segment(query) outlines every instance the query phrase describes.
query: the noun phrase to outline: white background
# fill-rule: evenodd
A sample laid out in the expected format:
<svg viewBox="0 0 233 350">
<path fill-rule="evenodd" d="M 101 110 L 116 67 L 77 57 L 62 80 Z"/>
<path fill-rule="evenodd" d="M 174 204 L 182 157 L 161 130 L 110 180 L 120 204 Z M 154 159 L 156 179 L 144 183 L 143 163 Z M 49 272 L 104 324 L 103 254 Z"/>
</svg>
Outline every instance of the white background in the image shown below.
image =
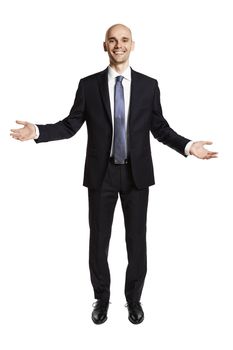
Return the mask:
<svg viewBox="0 0 233 350">
<path fill-rule="evenodd" d="M 232 13 L 229 1 L 188 0 L 118 1 L 25 0 L 19 1 L 1 1 L 0 14 L 1 49 L 0 96 L 1 122 L 0 137 L 1 185 L 0 258 L 0 346 L 2 350 L 14 349 L 115 349 L 121 348 L 169 350 L 216 349 L 232 350 L 233 309 L 232 258 L 233 245 L 232 232 L 232 121 Z M 9 138 L 9 129 L 15 127 L 15 119 L 39 123 L 55 122 L 68 116 L 80 78 L 104 69 L 109 61 L 102 48 L 105 31 L 110 25 L 121 22 L 131 27 L 136 45 L 130 64 L 134 69 L 158 79 L 164 116 L 176 131 L 193 140 L 211 140 L 215 143 L 209 148 L 220 152 L 217 160 L 202 161 L 192 157 L 185 158 L 151 138 L 156 184 L 150 188 L 148 216 L 148 272 L 141 300 L 145 311 L 145 321 L 136 327 L 129 322 L 124 295 L 124 283 L 126 264 L 123 217 L 119 200 L 115 212 L 109 256 L 112 280 L 108 322 L 98 327 L 90 320 L 94 297 L 89 277 L 88 258 L 89 236 L 87 190 L 82 184 L 87 135 L 85 124 L 72 139 L 36 145 L 33 141 L 22 143 Z"/>
</svg>

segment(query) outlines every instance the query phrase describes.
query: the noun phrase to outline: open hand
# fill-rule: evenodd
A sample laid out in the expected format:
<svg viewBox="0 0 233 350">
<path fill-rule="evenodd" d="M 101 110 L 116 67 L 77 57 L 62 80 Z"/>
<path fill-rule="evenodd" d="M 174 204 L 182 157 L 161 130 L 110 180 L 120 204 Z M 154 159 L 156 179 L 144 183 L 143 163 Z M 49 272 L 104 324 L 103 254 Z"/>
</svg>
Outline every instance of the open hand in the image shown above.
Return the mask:
<svg viewBox="0 0 233 350">
<path fill-rule="evenodd" d="M 15 139 L 22 141 L 26 141 L 32 139 L 34 139 L 36 136 L 36 130 L 35 125 L 25 121 L 21 121 L 17 120 L 16 123 L 24 126 L 21 128 L 15 129 L 11 129 L 11 133 L 10 136 L 11 136 Z"/>
<path fill-rule="evenodd" d="M 203 146 L 206 145 L 210 145 L 213 143 L 210 141 L 198 141 L 193 143 L 190 149 L 190 154 L 195 156 L 200 159 L 206 159 L 217 158 L 218 153 L 217 152 L 213 152 L 208 150 Z"/>
</svg>

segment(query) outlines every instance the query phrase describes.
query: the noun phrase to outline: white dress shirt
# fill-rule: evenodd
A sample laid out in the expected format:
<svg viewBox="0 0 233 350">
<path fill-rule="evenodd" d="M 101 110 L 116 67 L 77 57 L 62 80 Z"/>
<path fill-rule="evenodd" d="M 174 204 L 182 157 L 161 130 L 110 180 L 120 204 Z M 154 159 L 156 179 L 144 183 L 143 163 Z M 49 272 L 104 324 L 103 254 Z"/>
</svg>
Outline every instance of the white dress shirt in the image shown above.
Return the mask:
<svg viewBox="0 0 233 350">
<path fill-rule="evenodd" d="M 112 120 L 113 133 L 112 134 L 114 137 L 114 93 L 115 87 L 116 77 L 120 75 L 124 77 L 123 81 L 122 82 L 124 90 L 125 112 L 125 125 L 126 135 L 128 135 L 128 126 L 129 106 L 130 102 L 131 80 L 131 68 L 128 66 L 124 72 L 120 74 L 113 69 L 113 68 L 109 66 L 108 69 L 108 84 L 110 103 L 111 112 Z M 190 149 L 193 143 L 193 141 L 191 141 L 187 143 L 187 144 L 184 151 L 185 151 L 185 155 L 190 155 Z M 36 124 L 35 126 L 36 130 L 36 135 L 35 139 L 39 138 L 39 129 Z M 113 149 L 113 136 L 112 138 L 111 150 L 110 154 L 112 157 Z M 128 138 L 127 136 L 126 141 Z"/>
</svg>

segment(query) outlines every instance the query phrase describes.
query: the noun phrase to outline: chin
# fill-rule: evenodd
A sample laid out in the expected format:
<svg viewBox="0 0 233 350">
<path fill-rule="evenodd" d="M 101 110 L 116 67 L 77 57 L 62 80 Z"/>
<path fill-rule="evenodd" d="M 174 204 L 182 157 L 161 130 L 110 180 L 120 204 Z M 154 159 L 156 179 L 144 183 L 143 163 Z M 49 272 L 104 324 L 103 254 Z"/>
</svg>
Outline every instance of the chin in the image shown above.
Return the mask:
<svg viewBox="0 0 233 350">
<path fill-rule="evenodd" d="M 127 59 L 123 58 L 120 58 L 120 57 L 116 59 L 114 58 L 113 62 L 119 64 L 119 63 L 123 63 L 127 62 Z"/>
</svg>

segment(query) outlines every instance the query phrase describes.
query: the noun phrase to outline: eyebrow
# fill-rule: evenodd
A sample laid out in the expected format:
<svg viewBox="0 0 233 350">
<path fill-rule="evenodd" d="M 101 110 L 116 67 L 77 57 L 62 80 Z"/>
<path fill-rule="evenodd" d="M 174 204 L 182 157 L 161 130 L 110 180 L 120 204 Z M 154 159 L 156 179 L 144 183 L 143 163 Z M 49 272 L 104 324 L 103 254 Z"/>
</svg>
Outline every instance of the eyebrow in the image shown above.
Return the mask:
<svg viewBox="0 0 233 350">
<path fill-rule="evenodd" d="M 110 37 L 106 40 L 113 40 L 111 39 L 118 40 L 114 37 Z M 129 40 L 129 37 L 124 36 L 123 38 L 122 36 L 122 39 L 126 39 Z"/>
</svg>

